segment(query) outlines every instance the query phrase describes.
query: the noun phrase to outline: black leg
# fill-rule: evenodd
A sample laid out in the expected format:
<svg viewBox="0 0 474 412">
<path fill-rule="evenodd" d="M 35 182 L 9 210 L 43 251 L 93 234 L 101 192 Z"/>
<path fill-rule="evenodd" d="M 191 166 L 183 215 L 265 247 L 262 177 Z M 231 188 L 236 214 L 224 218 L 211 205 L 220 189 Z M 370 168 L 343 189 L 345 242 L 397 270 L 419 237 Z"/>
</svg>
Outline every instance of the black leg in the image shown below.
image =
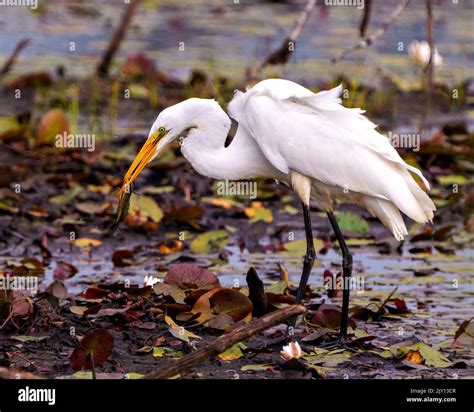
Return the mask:
<svg viewBox="0 0 474 412">
<path fill-rule="evenodd" d="M 311 222 L 309 208 L 306 204 L 302 203 L 302 206 L 304 218 L 305 230 L 307 247 L 306 252 L 303 263 L 303 269 L 296 297 L 295 304 L 300 304 L 302 300 L 311 272 L 316 256 L 312 232 Z M 296 319 L 292 320 L 288 323 L 287 336 L 288 334 L 292 340 L 293 338 L 293 333 L 292 329 L 295 327 Z"/>
<path fill-rule="evenodd" d="M 302 204 L 304 218 L 306 241 L 307 246 L 306 253 L 304 257 L 303 269 L 299 285 L 297 292 L 295 304 L 301 303 L 308 281 L 316 256 L 313 239 L 309 207 L 303 203 Z"/>
<path fill-rule="evenodd" d="M 328 212 L 327 214 L 337 239 L 342 252 L 343 260 L 342 264 L 343 268 L 343 294 L 342 311 L 339 340 L 344 343 L 347 339 L 348 318 L 350 293 L 349 280 L 352 273 L 352 256 L 350 253 L 336 219 L 332 212 Z"/>
</svg>

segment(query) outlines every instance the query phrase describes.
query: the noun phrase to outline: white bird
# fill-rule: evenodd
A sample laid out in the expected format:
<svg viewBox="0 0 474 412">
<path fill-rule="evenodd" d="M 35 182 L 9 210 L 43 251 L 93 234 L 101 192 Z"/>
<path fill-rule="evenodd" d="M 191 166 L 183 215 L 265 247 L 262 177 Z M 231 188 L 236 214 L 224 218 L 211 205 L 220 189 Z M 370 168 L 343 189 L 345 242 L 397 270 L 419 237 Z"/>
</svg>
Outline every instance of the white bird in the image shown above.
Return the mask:
<svg viewBox="0 0 474 412">
<path fill-rule="evenodd" d="M 429 43 L 425 41 L 419 41 L 415 40 L 410 43 L 408 50 L 408 54 L 415 60 L 415 62 L 423 68 L 425 68 L 429 63 L 430 59 L 431 49 Z M 443 64 L 443 59 L 436 48 L 435 46 L 433 50 L 434 51 L 432 59 L 433 64 L 436 68 Z"/>
<path fill-rule="evenodd" d="M 172 142 L 180 138 L 182 154 L 199 174 L 216 179 L 239 180 L 261 177 L 274 178 L 289 184 L 301 200 L 304 217 L 307 247 L 301 279 L 296 298 L 297 304 L 301 301 L 315 258 L 315 254 L 309 209 L 310 201 L 327 213 L 342 252 L 344 287 L 339 341 L 346 342 L 350 291 L 348 283 L 352 270 L 352 258 L 333 213 L 334 201 L 355 203 L 364 207 L 390 230 L 398 241 L 408 234 L 401 212 L 417 222 L 424 223 L 432 220 L 435 207 L 428 195 L 417 184 L 410 173 L 417 174 L 429 191 L 429 184 L 420 171 L 404 162 L 387 138 L 376 131 L 376 126 L 363 115 L 364 111 L 343 107 L 340 97 L 343 86 L 315 93 L 293 82 L 281 79 L 266 79 L 244 92 L 236 91 L 233 100 L 228 104 L 229 117 L 215 100 L 192 98 L 167 108 L 160 113 L 151 128 L 147 140 L 125 176 L 124 184 L 131 184 L 147 164 L 162 152 Z"/>
</svg>

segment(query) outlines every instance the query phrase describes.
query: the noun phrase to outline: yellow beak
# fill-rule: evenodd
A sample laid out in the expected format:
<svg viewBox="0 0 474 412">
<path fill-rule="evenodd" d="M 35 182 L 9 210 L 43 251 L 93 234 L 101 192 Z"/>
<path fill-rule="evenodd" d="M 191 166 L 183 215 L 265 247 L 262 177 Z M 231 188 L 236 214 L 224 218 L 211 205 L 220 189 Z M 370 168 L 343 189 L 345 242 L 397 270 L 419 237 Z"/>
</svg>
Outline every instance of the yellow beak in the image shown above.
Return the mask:
<svg viewBox="0 0 474 412">
<path fill-rule="evenodd" d="M 156 152 L 156 148 L 161 138 L 162 138 L 168 133 L 166 132 L 160 133 L 159 131 L 155 131 L 146 141 L 131 165 L 126 174 L 124 180 L 124 185 L 131 185 L 145 167 L 153 157 Z"/>
</svg>

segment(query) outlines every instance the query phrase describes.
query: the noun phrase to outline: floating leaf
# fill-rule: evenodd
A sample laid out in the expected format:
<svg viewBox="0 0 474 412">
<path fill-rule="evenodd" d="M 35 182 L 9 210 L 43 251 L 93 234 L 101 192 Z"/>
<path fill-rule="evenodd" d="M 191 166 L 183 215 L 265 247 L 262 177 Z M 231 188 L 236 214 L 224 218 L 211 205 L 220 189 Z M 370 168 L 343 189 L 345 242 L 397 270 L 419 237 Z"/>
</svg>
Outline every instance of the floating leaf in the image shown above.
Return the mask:
<svg viewBox="0 0 474 412">
<path fill-rule="evenodd" d="M 252 222 L 261 221 L 259 220 L 269 223 L 273 221 L 273 215 L 271 210 L 263 207 L 262 203 L 258 201 L 251 202 L 251 207 L 245 208 L 244 211 L 245 215 L 250 218 Z"/>
<path fill-rule="evenodd" d="M 164 284 L 174 285 L 186 289 L 208 289 L 220 287 L 219 280 L 215 274 L 204 268 L 201 268 L 191 263 L 180 263 L 171 267 L 164 279 Z"/>
<path fill-rule="evenodd" d="M 356 214 L 352 212 L 337 212 L 336 215 L 337 221 L 342 232 L 347 232 L 359 234 L 363 235 L 369 233 L 370 227 L 367 221 L 363 218 Z"/>
<path fill-rule="evenodd" d="M 207 253 L 218 252 L 227 245 L 229 238 L 229 233 L 224 230 L 216 230 L 207 232 L 198 236 L 191 242 L 190 247 L 191 251 L 195 253 Z"/>
<path fill-rule="evenodd" d="M 289 256 L 301 256 L 305 255 L 307 247 L 306 240 L 302 239 L 303 240 L 298 240 L 284 243 L 285 252 L 284 253 Z M 319 239 L 314 238 L 313 240 L 316 252 L 318 252 L 326 246 L 323 241 Z M 317 261 L 314 263 L 317 264 Z"/>
</svg>

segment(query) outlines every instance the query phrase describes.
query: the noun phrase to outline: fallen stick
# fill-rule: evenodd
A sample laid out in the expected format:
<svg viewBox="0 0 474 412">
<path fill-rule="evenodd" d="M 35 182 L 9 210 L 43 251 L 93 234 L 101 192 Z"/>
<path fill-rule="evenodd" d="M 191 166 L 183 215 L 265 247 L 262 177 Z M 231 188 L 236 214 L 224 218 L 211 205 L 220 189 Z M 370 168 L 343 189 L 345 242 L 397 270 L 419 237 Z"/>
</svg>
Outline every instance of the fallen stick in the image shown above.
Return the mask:
<svg viewBox="0 0 474 412">
<path fill-rule="evenodd" d="M 15 48 L 10 56 L 0 70 L 0 75 L 2 76 L 6 74 L 10 71 L 14 64 L 16 60 L 16 59 L 22 50 L 30 43 L 31 39 L 27 38 L 24 38 L 18 42 Z"/>
<path fill-rule="evenodd" d="M 267 314 L 250 323 L 236 329 L 215 339 L 211 344 L 201 348 L 183 357 L 182 359 L 168 363 L 154 371 L 144 376 L 143 379 L 165 379 L 186 371 L 206 360 L 210 359 L 226 350 L 227 348 L 260 332 L 285 321 L 295 316 L 305 313 L 305 308 L 300 305 L 291 305 Z"/>
<path fill-rule="evenodd" d="M 357 50 L 367 48 L 372 45 L 375 41 L 385 33 L 391 24 L 397 20 L 400 15 L 410 2 L 410 0 L 402 0 L 389 17 L 382 25 L 382 27 L 376 30 L 370 35 L 364 38 L 354 45 L 345 49 L 339 56 L 332 59 L 333 64 L 334 63 L 344 58 L 348 55 Z"/>
<path fill-rule="evenodd" d="M 110 64 L 124 37 L 127 29 L 131 21 L 133 16 L 141 1 L 142 0 L 131 0 L 123 15 L 119 25 L 112 38 L 106 51 L 103 56 L 101 61 L 97 68 L 97 72 L 99 76 L 104 77 L 108 75 Z"/>
</svg>

